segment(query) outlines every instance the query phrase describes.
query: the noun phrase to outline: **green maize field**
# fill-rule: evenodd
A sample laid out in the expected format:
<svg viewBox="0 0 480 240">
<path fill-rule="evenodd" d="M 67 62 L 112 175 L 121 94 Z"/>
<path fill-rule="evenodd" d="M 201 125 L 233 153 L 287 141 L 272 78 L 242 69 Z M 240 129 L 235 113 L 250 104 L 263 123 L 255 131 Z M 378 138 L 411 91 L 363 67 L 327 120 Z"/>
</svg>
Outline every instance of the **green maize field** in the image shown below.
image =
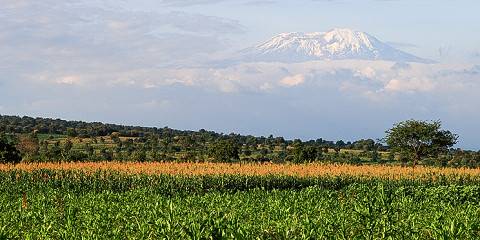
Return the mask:
<svg viewBox="0 0 480 240">
<path fill-rule="evenodd" d="M 391 180 L 378 178 L 369 179 L 349 176 L 304 178 L 287 176 L 273 176 L 210 175 L 204 176 L 143 175 L 128 175 L 112 172 L 98 172 L 93 174 L 71 171 L 53 171 L 41 170 L 28 173 L 20 171 L 0 172 L 0 239 L 476 239 L 480 238 L 480 179 L 475 177 L 449 176 L 436 176 L 429 179 L 414 180 L 410 179 Z"/>
</svg>

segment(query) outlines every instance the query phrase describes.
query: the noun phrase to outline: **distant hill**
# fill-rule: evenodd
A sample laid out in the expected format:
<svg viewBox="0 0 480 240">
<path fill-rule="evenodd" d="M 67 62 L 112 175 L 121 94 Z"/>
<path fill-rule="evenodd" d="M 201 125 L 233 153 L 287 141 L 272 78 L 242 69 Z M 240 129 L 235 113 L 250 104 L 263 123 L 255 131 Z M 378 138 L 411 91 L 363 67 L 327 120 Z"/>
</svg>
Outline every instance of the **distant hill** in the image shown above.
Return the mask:
<svg viewBox="0 0 480 240">
<path fill-rule="evenodd" d="M 316 162 L 367 164 L 381 163 L 386 164 L 406 164 L 408 159 L 388 151 L 387 147 L 371 139 L 363 139 L 352 142 L 338 141 L 329 141 L 321 138 L 309 140 L 289 140 L 282 137 L 241 135 L 233 133 L 226 134 L 203 130 L 193 131 L 176 130 L 166 127 L 161 128 L 153 127 L 128 126 L 95 122 L 69 121 L 58 119 L 11 116 L 0 116 L 0 138 L 14 144 L 21 154 L 24 162 L 88 161 L 135 161 L 139 162 L 152 161 L 203 162 L 232 162 L 236 161 L 249 162 L 301 163 Z M 421 164 L 427 165 L 480 167 L 480 153 L 458 149 L 453 150 L 437 159 L 428 159 Z"/>
<path fill-rule="evenodd" d="M 171 138 L 183 136 L 188 136 L 194 139 L 201 138 L 205 141 L 214 141 L 220 139 L 235 139 L 238 143 L 243 144 L 247 143 L 252 144 L 278 143 L 283 142 L 289 144 L 295 140 L 286 140 L 282 137 L 275 137 L 271 135 L 267 137 L 263 136 L 257 137 L 249 135 L 242 135 L 233 133 L 227 134 L 201 129 L 197 131 L 179 130 L 173 129 L 166 127 L 161 128 L 153 127 L 129 126 L 96 122 L 70 121 L 58 119 L 42 118 L 36 118 L 25 116 L 21 117 L 17 116 L 12 116 L 0 115 L 0 132 L 20 134 L 27 134 L 35 132 L 41 134 L 57 134 L 75 137 L 85 137 L 83 138 L 108 136 L 114 133 L 118 133 L 117 135 L 123 137 L 141 137 L 156 136 L 160 138 Z M 303 141 L 308 144 L 322 146 L 335 147 L 338 145 L 343 148 L 355 143 L 340 141 L 334 142 L 319 138 L 313 140 Z"/>
</svg>

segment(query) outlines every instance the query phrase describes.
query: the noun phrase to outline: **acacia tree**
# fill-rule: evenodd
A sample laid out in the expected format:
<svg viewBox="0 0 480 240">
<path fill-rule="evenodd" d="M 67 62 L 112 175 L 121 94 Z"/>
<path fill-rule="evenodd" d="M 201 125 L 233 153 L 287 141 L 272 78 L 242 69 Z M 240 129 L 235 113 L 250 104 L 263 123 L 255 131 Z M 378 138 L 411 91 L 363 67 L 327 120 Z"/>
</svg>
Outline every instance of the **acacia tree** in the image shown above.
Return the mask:
<svg viewBox="0 0 480 240">
<path fill-rule="evenodd" d="M 446 151 L 451 147 L 457 143 L 458 136 L 446 130 L 441 130 L 441 121 L 432 121 L 432 122 L 413 120 L 408 120 L 396 124 L 391 129 L 386 131 L 385 141 L 394 152 L 398 152 L 408 156 L 413 160 L 413 167 L 415 167 L 418 161 L 425 157 L 435 157 L 439 154 Z"/>
</svg>

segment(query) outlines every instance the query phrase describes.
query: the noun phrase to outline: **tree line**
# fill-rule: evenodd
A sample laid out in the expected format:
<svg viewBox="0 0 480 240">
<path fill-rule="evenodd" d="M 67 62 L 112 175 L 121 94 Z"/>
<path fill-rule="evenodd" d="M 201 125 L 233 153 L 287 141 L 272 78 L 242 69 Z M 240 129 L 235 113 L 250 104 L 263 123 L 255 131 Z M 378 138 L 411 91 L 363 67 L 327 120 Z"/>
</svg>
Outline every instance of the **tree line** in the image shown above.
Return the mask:
<svg viewBox="0 0 480 240">
<path fill-rule="evenodd" d="M 166 128 L 127 126 L 95 122 L 91 123 L 56 119 L 7 116 L 0 116 L 0 138 L 5 146 L 9 145 L 14 146 L 23 160 L 33 162 L 56 161 L 148 161 L 235 162 L 239 161 L 250 162 L 272 162 L 281 163 L 286 162 L 301 163 L 318 161 L 323 162 L 334 162 L 359 164 L 364 163 L 399 163 L 406 164 L 410 160 L 422 161 L 422 164 L 445 166 L 466 166 L 475 167 L 480 164 L 480 153 L 472 151 L 465 151 L 458 149 L 451 149 L 449 145 L 432 151 L 440 154 L 419 154 L 415 156 L 408 151 L 408 146 L 396 146 L 395 142 L 377 141 L 370 139 L 364 139 L 352 142 L 338 141 L 329 141 L 321 138 L 313 140 L 303 141 L 299 139 L 287 140 L 282 137 L 264 136 L 257 137 L 248 135 L 218 133 L 202 129 L 198 131 L 185 131 Z M 422 153 L 427 153 L 429 148 L 423 146 Z M 385 143 L 394 147 L 390 149 Z"/>
</svg>

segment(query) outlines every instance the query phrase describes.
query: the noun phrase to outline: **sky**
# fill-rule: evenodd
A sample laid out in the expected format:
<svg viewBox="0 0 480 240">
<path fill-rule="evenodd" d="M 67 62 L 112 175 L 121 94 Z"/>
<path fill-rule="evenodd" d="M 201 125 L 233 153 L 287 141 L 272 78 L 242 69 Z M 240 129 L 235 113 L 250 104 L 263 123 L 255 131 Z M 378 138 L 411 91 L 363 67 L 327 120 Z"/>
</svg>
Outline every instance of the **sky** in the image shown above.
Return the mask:
<svg viewBox="0 0 480 240">
<path fill-rule="evenodd" d="M 480 28 L 479 1 L 459 0 L 281 0 L 65 0 L 0 0 L 0 114 L 22 115 L 159 127 L 167 126 L 178 129 L 207 129 L 227 133 L 283 136 L 287 138 L 344 140 L 349 141 L 364 138 L 382 138 L 385 131 L 398 121 L 410 119 L 441 120 L 445 128 L 460 135 L 458 147 L 480 150 L 478 141 L 480 116 Z M 338 27 L 367 32 L 394 47 L 422 58 L 434 60 L 434 64 L 402 64 L 384 61 L 325 61 L 294 63 L 264 62 L 218 63 L 233 56 L 241 50 L 261 43 L 282 32 L 323 32 Z"/>
</svg>

